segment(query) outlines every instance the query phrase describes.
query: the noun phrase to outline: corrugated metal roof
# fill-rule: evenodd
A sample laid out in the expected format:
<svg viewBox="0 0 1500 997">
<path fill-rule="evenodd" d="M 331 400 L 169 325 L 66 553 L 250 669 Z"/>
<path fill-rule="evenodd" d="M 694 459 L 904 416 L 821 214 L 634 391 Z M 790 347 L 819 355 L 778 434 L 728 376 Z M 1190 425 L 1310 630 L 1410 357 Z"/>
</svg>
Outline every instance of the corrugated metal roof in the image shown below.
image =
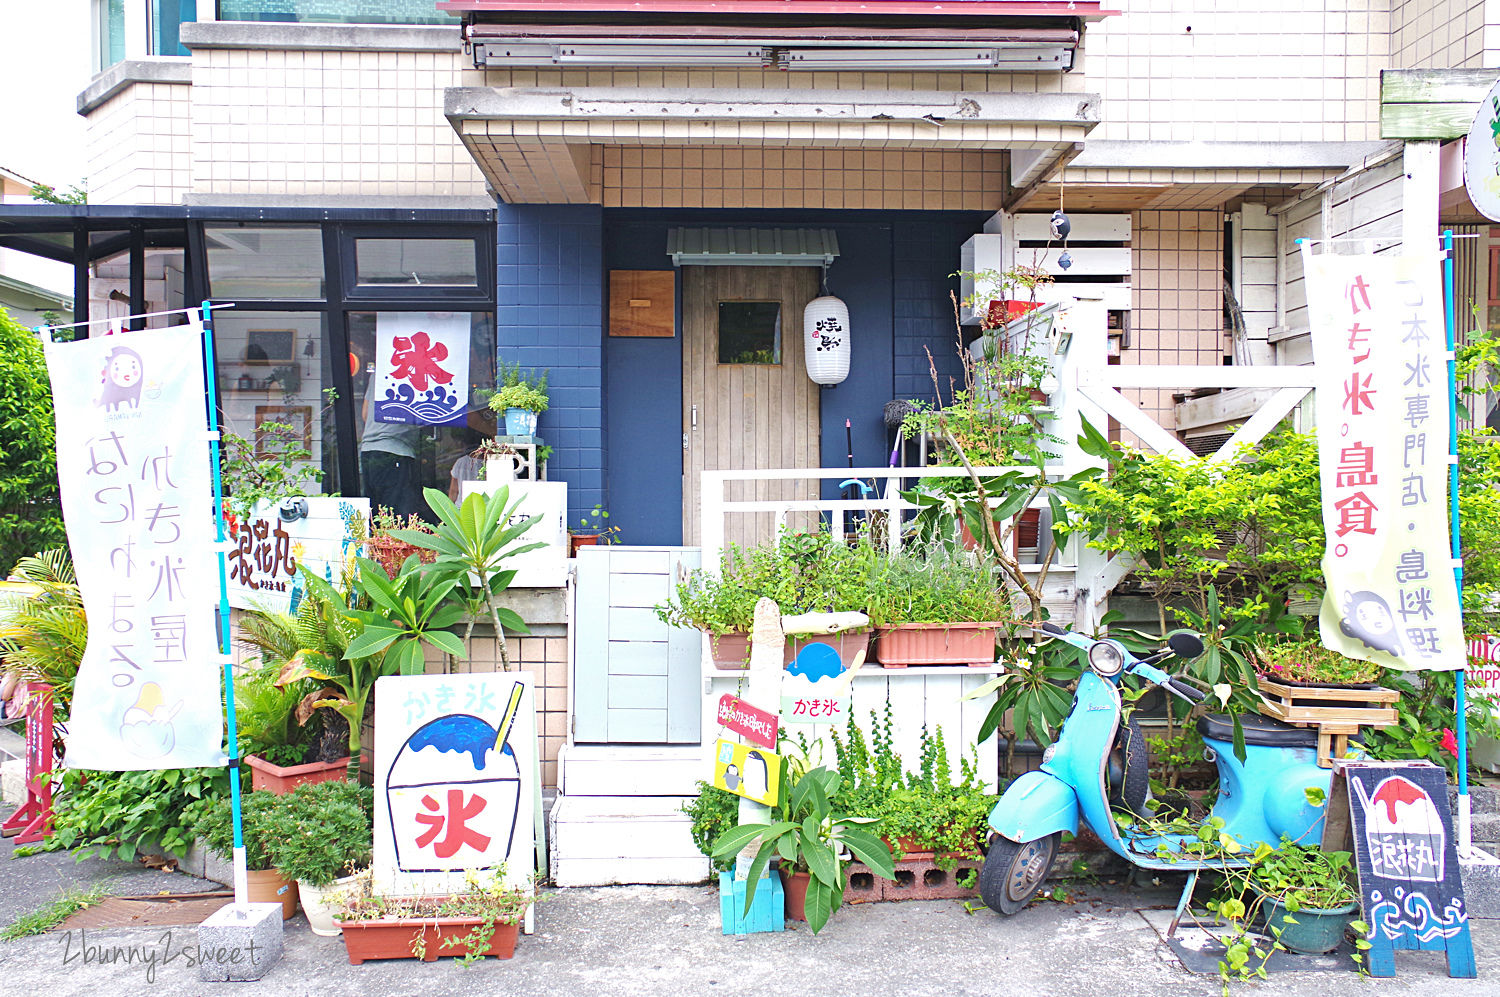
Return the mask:
<svg viewBox="0 0 1500 997">
<path fill-rule="evenodd" d="M 668 234 L 668 252 L 675 265 L 808 266 L 825 266 L 840 254 L 836 234 L 832 229 L 740 228 L 672 228 Z"/>
</svg>

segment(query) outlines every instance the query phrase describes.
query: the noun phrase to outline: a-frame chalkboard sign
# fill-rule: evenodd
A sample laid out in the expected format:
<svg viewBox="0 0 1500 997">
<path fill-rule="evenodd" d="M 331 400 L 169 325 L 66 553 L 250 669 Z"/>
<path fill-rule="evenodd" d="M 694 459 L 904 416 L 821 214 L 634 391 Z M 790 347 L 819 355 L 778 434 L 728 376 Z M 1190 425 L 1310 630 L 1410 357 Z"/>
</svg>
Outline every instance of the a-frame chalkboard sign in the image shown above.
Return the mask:
<svg viewBox="0 0 1500 997">
<path fill-rule="evenodd" d="M 1387 977 L 1395 975 L 1395 950 L 1444 951 L 1450 977 L 1474 978 L 1476 969 L 1447 794 L 1445 770 L 1428 762 L 1373 762 L 1337 760 L 1335 764 L 1323 838 L 1324 850 L 1352 850 L 1357 868 L 1365 922 L 1370 926 L 1368 968 L 1372 976 Z"/>
</svg>

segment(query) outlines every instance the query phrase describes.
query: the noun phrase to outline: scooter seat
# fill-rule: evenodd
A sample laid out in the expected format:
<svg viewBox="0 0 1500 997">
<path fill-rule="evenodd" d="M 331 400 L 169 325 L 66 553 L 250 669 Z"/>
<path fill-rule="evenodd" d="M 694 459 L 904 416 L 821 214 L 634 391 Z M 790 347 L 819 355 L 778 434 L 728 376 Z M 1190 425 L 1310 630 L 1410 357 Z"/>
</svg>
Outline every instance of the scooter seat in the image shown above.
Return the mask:
<svg viewBox="0 0 1500 997">
<path fill-rule="evenodd" d="M 1276 719 L 1259 714 L 1241 713 L 1240 719 L 1246 745 L 1292 748 L 1316 748 L 1318 743 L 1318 733 L 1317 729 L 1295 727 Z M 1234 726 L 1233 718 L 1226 714 L 1207 714 L 1198 719 L 1197 729 L 1204 738 L 1232 743 Z"/>
</svg>

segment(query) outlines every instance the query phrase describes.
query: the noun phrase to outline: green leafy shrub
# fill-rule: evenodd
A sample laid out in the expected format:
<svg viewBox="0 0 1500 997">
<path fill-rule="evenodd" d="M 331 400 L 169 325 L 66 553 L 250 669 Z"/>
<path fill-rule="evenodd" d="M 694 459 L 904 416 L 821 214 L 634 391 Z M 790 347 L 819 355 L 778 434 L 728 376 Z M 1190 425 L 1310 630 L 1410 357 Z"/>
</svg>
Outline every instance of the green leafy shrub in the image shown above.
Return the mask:
<svg viewBox="0 0 1500 997">
<path fill-rule="evenodd" d="M 957 550 L 935 543 L 922 546 L 904 548 L 900 553 L 877 560 L 870 582 L 867 604 L 872 626 L 888 626 L 907 623 L 983 622 L 1009 619 L 1012 614 L 998 564 L 985 552 Z"/>
<path fill-rule="evenodd" d="M 274 817 L 284 797 L 266 792 L 248 792 L 241 795 L 242 829 L 247 871 L 263 871 L 275 867 L 272 849 L 275 834 Z M 232 802 L 227 793 L 195 809 L 195 819 L 192 824 L 192 834 L 203 840 L 210 849 L 227 859 L 233 856 Z"/>
<path fill-rule="evenodd" d="M 0 575 L 5 575 L 21 557 L 65 543 L 57 477 L 55 427 L 51 392 L 41 342 L 31 331 L 15 322 L 0 308 Z"/>
<path fill-rule="evenodd" d="M 23 557 L 16 565 L 15 576 L 39 588 L 39 593 L 21 603 L 0 633 L 0 654 L 3 658 L 5 672 L 16 675 L 19 680 L 45 682 L 53 688 L 54 721 L 63 723 L 69 715 L 74 682 L 87 642 L 87 620 L 70 557 L 66 548 L 58 548 L 33 557 Z"/>
<path fill-rule="evenodd" d="M 227 814 L 230 788 L 227 768 L 116 772 L 65 769 L 62 776 L 63 786 L 56 803 L 55 834 L 48 840 L 49 849 L 72 849 L 76 857 L 117 857 L 129 862 L 143 852 L 163 852 L 182 856 L 193 841 L 197 814 L 204 808 L 221 804 Z"/>
<path fill-rule="evenodd" d="M 704 855 L 711 857 L 715 871 L 724 871 L 732 867 L 734 860 L 733 856 L 713 858 L 713 847 L 719 836 L 738 823 L 738 796 L 700 780 L 697 784 L 699 795 L 683 805 L 682 812 L 690 817 L 692 822 L 690 830 L 694 843 Z"/>
<path fill-rule="evenodd" d="M 1255 655 L 1258 673 L 1263 677 L 1277 681 L 1357 685 L 1375 682 L 1380 678 L 1382 667 L 1371 662 L 1346 657 L 1321 645 L 1319 641 L 1309 640 L 1277 644 L 1261 643 L 1256 646 Z"/>
<path fill-rule="evenodd" d="M 285 877 L 325 888 L 335 880 L 369 864 L 372 858 L 373 828 L 373 790 L 350 782 L 330 781 L 300 787 L 281 797 L 267 815 L 263 827 L 267 834 L 270 860 Z"/>
<path fill-rule="evenodd" d="M 548 372 L 544 371 L 538 376 L 533 372 L 523 372 L 519 364 L 511 365 L 502 360 L 498 363 L 497 382 L 501 386 L 489 396 L 488 405 L 493 411 L 502 413 L 509 408 L 520 408 L 539 413 L 547 411 L 549 403 L 548 386 Z"/>
</svg>

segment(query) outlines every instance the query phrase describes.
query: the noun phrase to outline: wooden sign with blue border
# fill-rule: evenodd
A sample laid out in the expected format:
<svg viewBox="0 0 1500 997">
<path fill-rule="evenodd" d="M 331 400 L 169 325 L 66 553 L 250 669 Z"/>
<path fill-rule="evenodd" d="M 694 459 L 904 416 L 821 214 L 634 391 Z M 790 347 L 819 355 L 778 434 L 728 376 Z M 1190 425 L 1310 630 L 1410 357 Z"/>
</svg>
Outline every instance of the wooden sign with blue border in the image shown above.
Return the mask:
<svg viewBox="0 0 1500 997">
<path fill-rule="evenodd" d="M 1395 975 L 1395 950 L 1444 951 L 1450 977 L 1475 978 L 1476 968 L 1464 899 L 1445 770 L 1428 762 L 1369 762 L 1336 760 L 1323 848 L 1352 850 L 1357 868 L 1365 923 L 1369 925 L 1368 971 L 1375 977 Z M 1348 820 L 1342 820 L 1346 800 Z"/>
</svg>

